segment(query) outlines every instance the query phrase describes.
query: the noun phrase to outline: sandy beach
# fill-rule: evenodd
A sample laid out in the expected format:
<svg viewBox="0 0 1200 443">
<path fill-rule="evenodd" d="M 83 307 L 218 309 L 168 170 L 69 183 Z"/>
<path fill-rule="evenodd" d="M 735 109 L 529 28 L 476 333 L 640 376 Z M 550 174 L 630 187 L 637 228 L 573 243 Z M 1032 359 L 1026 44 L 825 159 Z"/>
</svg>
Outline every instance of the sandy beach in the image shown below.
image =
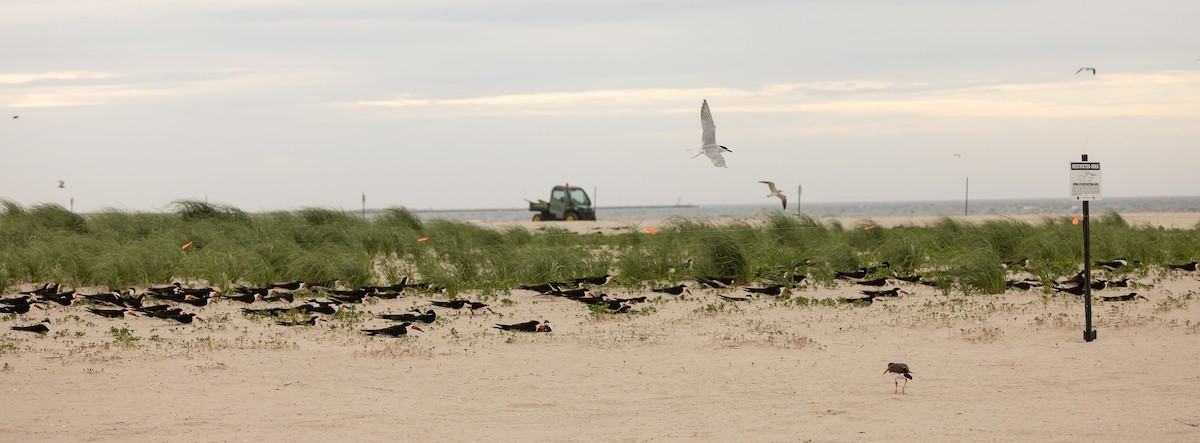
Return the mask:
<svg viewBox="0 0 1200 443">
<path fill-rule="evenodd" d="M 389 326 L 374 315 L 427 308 L 442 296 L 416 293 L 357 306 L 355 313 L 316 327 L 290 327 L 240 314 L 241 303 L 225 302 L 195 309 L 206 321 L 184 326 L 154 318 L 108 319 L 61 306 L 0 321 L 0 373 L 6 406 L 0 415 L 1 441 L 370 441 L 431 439 L 437 441 L 1190 441 L 1200 440 L 1200 373 L 1195 370 L 1200 343 L 1200 316 L 1192 309 L 1200 289 L 1200 273 L 1174 272 L 1137 278 L 1145 301 L 1095 303 L 1096 342 L 1083 341 L 1083 303 L 1078 297 L 1014 290 L 999 295 L 965 295 L 902 283 L 908 294 L 863 306 L 803 302 L 857 296 L 861 286 L 801 286 L 790 300 L 767 297 L 744 302 L 724 302 L 718 295 L 746 295 L 742 289 L 698 289 L 683 298 L 624 288 L 601 289 L 613 296 L 650 296 L 633 314 L 596 314 L 578 302 L 517 289 L 508 292 L 463 294 L 489 303 L 494 312 L 469 315 L 438 309 L 439 319 L 409 337 L 368 337 L 357 329 Z M 889 362 L 907 362 L 914 374 L 905 394 L 895 394 L 892 377 L 881 374 Z M 500 332 L 491 325 L 549 319 L 555 331 L 540 334 Z M 1163 218 L 1124 216 L 1132 224 L 1191 227 L 1200 217 L 1186 214 Z M 50 318 L 48 335 L 9 331 L 8 326 L 32 324 Z M 582 230 L 629 227 L 629 223 L 556 224 Z M 1131 290 L 1114 287 L 1096 295 L 1119 295 Z M 909 220 L 872 220 L 880 224 L 923 222 Z"/>
</svg>

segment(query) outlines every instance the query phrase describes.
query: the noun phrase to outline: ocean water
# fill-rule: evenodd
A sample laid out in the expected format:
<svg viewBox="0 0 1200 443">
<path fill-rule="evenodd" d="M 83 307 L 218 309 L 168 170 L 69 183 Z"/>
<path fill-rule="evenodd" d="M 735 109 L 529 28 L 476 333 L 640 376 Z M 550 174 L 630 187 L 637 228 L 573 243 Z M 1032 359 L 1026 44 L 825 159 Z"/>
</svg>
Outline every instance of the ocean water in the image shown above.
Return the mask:
<svg viewBox="0 0 1200 443">
<path fill-rule="evenodd" d="M 816 217 L 946 216 L 968 215 L 1074 215 L 1082 212 L 1082 202 L 1063 199 L 972 200 L 965 205 L 963 201 L 860 202 L 840 203 L 803 203 L 799 209 L 805 215 Z M 639 221 L 662 220 L 678 217 L 702 219 L 742 219 L 755 218 L 779 209 L 779 205 L 761 204 L 739 204 L 735 205 L 640 206 L 634 207 L 597 207 L 597 219 L 613 221 Z M 1107 198 L 1089 203 L 1089 212 L 1095 215 L 1101 215 L 1110 211 L 1123 213 L 1200 212 L 1200 196 L 1190 197 L 1145 197 Z M 524 208 L 503 209 L 423 210 L 412 211 L 424 220 L 441 219 L 464 221 L 503 222 L 529 221 L 533 213 Z M 786 212 L 795 214 L 797 208 L 792 207 Z"/>
</svg>

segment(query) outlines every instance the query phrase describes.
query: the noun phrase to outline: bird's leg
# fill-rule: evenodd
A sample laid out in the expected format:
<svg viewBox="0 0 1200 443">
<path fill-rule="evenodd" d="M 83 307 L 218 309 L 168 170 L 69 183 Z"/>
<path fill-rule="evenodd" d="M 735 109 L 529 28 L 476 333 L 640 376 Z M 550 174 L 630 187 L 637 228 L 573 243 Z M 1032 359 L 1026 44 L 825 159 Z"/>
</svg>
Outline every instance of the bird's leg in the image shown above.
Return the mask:
<svg viewBox="0 0 1200 443">
<path fill-rule="evenodd" d="M 894 380 L 895 387 L 894 392 L 894 394 L 898 393 L 899 386 L 899 382 L 898 380 Z"/>
<path fill-rule="evenodd" d="M 901 390 L 901 394 L 906 394 L 906 390 L 907 380 L 906 378 L 905 381 L 904 385 Z"/>
</svg>

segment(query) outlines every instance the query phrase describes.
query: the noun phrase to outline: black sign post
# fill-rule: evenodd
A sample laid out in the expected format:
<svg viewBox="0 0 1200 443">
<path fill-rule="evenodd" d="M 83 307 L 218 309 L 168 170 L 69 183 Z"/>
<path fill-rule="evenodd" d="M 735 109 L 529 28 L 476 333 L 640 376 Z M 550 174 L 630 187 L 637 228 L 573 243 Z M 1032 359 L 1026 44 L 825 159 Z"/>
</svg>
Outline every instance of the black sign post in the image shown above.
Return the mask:
<svg viewBox="0 0 1200 443">
<path fill-rule="evenodd" d="M 1072 193 L 1074 198 L 1082 201 L 1083 244 L 1084 250 L 1084 300 L 1085 320 L 1084 341 L 1089 342 L 1097 339 L 1097 332 L 1093 329 L 1092 316 L 1090 236 L 1089 200 L 1098 199 L 1100 192 L 1100 168 L 1099 163 L 1089 163 L 1087 154 L 1082 154 L 1081 163 L 1072 163 Z"/>
</svg>

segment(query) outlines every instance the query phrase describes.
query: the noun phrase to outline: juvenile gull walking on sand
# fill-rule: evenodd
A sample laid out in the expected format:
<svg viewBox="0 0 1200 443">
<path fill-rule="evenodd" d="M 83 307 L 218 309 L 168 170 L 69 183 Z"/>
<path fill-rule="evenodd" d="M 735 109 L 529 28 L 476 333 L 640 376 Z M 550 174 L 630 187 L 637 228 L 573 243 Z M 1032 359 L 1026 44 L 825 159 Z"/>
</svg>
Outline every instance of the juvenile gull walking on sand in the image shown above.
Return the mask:
<svg viewBox="0 0 1200 443">
<path fill-rule="evenodd" d="M 692 158 L 704 154 L 709 158 L 716 167 L 726 168 L 726 165 L 722 155 L 722 151 L 733 152 L 729 149 L 716 143 L 715 134 L 715 126 L 706 100 L 703 100 L 701 110 L 702 138 L 702 145 L 696 154 Z"/>
<path fill-rule="evenodd" d="M 775 183 L 771 181 L 760 181 L 760 182 L 768 185 L 770 192 L 766 197 L 768 198 L 773 197 L 778 197 L 781 201 L 783 209 L 787 209 L 787 199 L 785 195 L 781 191 L 777 189 Z"/>
<path fill-rule="evenodd" d="M 903 363 L 889 363 L 887 368 L 884 372 L 884 374 L 892 373 L 894 379 L 894 383 L 899 390 L 899 393 L 904 394 L 907 383 L 907 381 L 913 379 L 908 365 Z M 904 387 L 900 389 L 899 382 L 900 379 L 904 379 Z"/>
</svg>

